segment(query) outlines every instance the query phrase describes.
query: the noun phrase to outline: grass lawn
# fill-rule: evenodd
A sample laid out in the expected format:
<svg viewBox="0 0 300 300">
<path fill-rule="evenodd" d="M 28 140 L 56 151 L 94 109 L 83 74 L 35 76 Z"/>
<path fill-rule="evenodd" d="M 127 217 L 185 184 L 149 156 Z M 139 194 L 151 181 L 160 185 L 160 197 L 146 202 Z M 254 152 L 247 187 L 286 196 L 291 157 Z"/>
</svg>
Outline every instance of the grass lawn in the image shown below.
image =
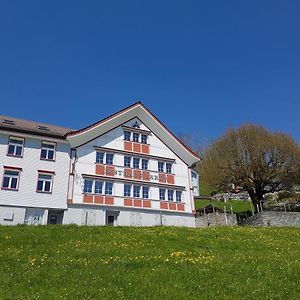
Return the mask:
<svg viewBox="0 0 300 300">
<path fill-rule="evenodd" d="M 199 229 L 156 227 L 152 228 L 45 226 L 34 227 L 30 226 L 2 227 L 0 229 L 0 299 L 158 299 L 299 299 L 300 291 L 300 228 L 268 228 L 226 227 Z"/>
<path fill-rule="evenodd" d="M 251 211 L 252 205 L 251 201 L 243 201 L 233 200 L 229 200 L 226 202 L 221 201 L 217 200 L 205 200 L 200 199 L 202 200 L 195 200 L 195 208 L 198 209 L 207 206 L 208 204 L 212 204 L 216 207 L 220 208 L 223 210 L 224 210 L 224 206 L 226 206 L 226 210 L 227 212 L 231 212 L 231 206 L 234 213 L 239 213 L 247 211 Z"/>
</svg>

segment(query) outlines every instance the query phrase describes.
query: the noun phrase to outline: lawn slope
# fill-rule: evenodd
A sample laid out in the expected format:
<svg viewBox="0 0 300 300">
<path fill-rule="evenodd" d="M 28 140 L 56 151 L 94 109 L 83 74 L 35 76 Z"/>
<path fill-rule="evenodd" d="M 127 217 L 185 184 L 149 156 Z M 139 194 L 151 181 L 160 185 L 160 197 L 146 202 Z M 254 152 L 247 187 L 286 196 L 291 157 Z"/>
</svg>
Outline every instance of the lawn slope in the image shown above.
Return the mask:
<svg viewBox="0 0 300 300">
<path fill-rule="evenodd" d="M 0 227 L 0 299 L 188 299 L 299 299 L 300 291 L 300 254 L 299 250 L 300 228 L 248 228 L 244 227 L 228 228 L 191 229 L 181 228 L 127 228 L 56 226 L 19 226 L 15 227 Z"/>
</svg>

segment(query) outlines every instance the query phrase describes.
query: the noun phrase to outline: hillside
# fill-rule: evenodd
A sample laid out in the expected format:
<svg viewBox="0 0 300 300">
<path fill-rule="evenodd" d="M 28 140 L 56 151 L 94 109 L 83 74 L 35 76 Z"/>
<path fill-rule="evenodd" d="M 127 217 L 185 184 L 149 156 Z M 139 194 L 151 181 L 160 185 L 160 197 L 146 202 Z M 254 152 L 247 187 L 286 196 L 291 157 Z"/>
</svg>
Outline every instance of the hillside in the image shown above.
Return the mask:
<svg viewBox="0 0 300 300">
<path fill-rule="evenodd" d="M 252 211 L 252 205 L 251 201 L 245 201 L 229 200 L 225 202 L 218 200 L 200 199 L 202 200 L 195 200 L 195 208 L 198 209 L 202 208 L 210 204 L 214 205 L 214 206 L 223 210 L 225 206 L 226 207 L 226 211 L 229 212 L 237 213 L 242 213 L 248 211 Z"/>
<path fill-rule="evenodd" d="M 228 228 L 193 229 L 181 228 L 114 228 L 104 227 L 46 226 L 34 227 L 20 226 L 16 227 L 0 227 L 0 299 L 151 299 L 293 299 L 297 299 L 300 293 L 300 265 L 299 254 L 300 228 L 248 228 L 244 227 Z"/>
</svg>

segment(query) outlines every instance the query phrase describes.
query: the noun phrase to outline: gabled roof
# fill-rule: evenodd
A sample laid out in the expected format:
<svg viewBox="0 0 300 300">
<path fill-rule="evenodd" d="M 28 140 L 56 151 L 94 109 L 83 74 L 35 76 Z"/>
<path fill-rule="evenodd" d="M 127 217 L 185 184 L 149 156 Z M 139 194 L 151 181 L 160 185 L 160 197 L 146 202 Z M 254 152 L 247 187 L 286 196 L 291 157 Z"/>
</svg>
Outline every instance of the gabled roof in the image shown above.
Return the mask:
<svg viewBox="0 0 300 300">
<path fill-rule="evenodd" d="M 92 140 L 136 117 L 146 126 L 159 138 L 179 157 L 188 165 L 190 166 L 202 159 L 188 147 L 185 145 L 164 125 L 140 102 L 136 102 L 130 106 L 112 115 L 86 127 L 82 129 L 68 133 L 67 138 L 73 148 L 75 148 Z"/>
<path fill-rule="evenodd" d="M 14 132 L 26 133 L 36 135 L 50 137 L 55 138 L 64 139 L 67 133 L 72 131 L 72 129 L 65 128 L 53 125 L 37 122 L 29 121 L 12 117 L 0 115 L 0 130 L 4 130 Z"/>
</svg>

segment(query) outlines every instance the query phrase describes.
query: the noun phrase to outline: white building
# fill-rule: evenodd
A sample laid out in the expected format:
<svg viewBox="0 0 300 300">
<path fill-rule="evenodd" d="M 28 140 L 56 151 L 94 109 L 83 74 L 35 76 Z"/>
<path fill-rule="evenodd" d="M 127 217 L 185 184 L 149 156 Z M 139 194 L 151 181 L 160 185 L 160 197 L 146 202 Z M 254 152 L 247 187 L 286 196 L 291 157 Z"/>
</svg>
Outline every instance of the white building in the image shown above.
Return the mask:
<svg viewBox="0 0 300 300">
<path fill-rule="evenodd" d="M 78 131 L 72 131 L 47 125 L 49 135 L 59 130 L 59 136 L 46 136 L 37 129 L 33 132 L 19 132 L 16 127 L 18 120 L 9 119 L 16 125 L 0 124 L 1 135 L 0 150 L 3 180 L 0 196 L 0 216 L 2 224 L 9 224 L 38 222 L 43 224 L 54 223 L 89 225 L 154 226 L 154 225 L 195 226 L 192 176 L 190 167 L 198 161 L 199 157 L 183 144 L 142 104 L 138 102 L 127 108 L 109 117 Z M 7 152 L 13 143 L 18 146 L 24 137 L 22 154 L 11 157 Z M 51 151 L 50 145 L 55 145 L 55 159 L 45 160 L 40 158 L 45 155 L 45 151 Z M 43 140 L 54 144 L 44 145 Z M 8 141 L 10 135 L 16 138 Z"/>
<path fill-rule="evenodd" d="M 12 225 L 21 223 L 34 224 L 62 223 L 63 212 L 67 209 L 67 205 L 66 201 L 70 160 L 70 145 L 63 136 L 71 130 L 58 127 L 15 119 L 0 116 L 0 180 L 1 184 L 0 195 L 0 224 L 8 224 Z"/>
</svg>

